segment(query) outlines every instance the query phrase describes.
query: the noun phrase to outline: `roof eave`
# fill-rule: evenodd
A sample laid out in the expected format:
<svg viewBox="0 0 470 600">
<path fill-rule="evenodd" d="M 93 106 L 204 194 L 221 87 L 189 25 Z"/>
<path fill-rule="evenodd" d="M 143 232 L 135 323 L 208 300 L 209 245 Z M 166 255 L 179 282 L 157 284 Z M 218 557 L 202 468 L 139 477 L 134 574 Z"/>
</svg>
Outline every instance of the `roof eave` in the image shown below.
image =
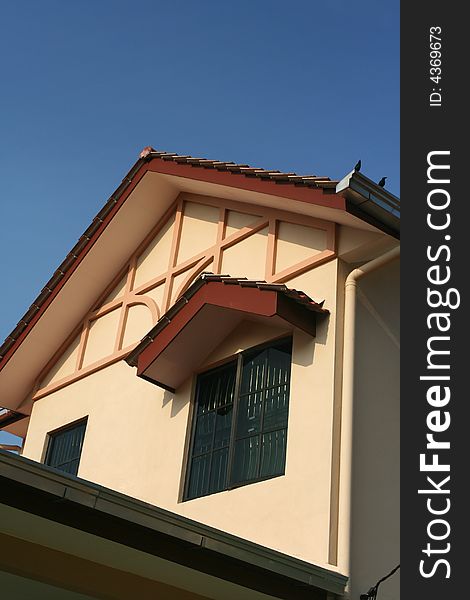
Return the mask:
<svg viewBox="0 0 470 600">
<path fill-rule="evenodd" d="M 385 232 L 397 238 L 400 238 L 400 199 L 380 186 L 358 171 L 353 170 L 344 177 L 336 186 L 336 194 L 340 194 L 347 200 L 346 209 L 352 214 L 372 224 L 377 226 Z"/>
<path fill-rule="evenodd" d="M 275 591 L 276 584 L 285 590 L 291 589 L 292 596 L 298 591 L 301 597 L 326 598 L 326 591 L 342 595 L 348 578 L 341 574 L 295 558 L 213 528 L 93 483 L 74 477 L 33 461 L 0 450 L 0 502 L 27 512 L 131 547 L 220 578 L 285 599 L 285 593 L 278 595 Z"/>
<path fill-rule="evenodd" d="M 4 429 L 4 428 L 13 424 L 27 417 L 28 415 L 15 411 L 9 409 L 5 409 L 1 408 L 0 411 L 0 430 Z"/>
</svg>

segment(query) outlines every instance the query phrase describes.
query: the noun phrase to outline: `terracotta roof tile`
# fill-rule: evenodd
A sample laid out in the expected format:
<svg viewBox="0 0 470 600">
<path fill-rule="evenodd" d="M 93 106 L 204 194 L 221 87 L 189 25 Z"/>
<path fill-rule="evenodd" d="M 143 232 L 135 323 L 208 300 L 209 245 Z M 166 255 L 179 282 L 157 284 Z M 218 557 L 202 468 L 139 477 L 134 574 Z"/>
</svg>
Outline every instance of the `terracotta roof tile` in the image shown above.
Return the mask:
<svg viewBox="0 0 470 600">
<path fill-rule="evenodd" d="M 200 285 L 199 281 L 206 282 L 221 282 L 227 285 L 238 285 L 241 287 L 256 287 L 261 290 L 275 291 L 284 295 L 294 300 L 308 309 L 317 312 L 328 314 L 328 310 L 323 308 L 323 302 L 318 303 L 308 296 L 304 292 L 289 288 L 284 284 L 267 283 L 265 280 L 250 280 L 244 277 L 238 278 L 231 277 L 228 275 L 218 275 L 208 272 L 203 272 L 200 276 L 192 285 L 199 289 Z M 191 288 L 187 289 L 189 293 Z"/>
<path fill-rule="evenodd" d="M 290 172 L 282 172 L 278 170 L 270 170 L 254 167 L 244 164 L 199 158 L 156 150 L 152 148 L 147 148 L 146 158 L 149 159 L 153 157 L 175 162 L 179 164 L 187 164 L 194 167 L 213 168 L 220 170 L 227 170 L 233 173 L 243 174 L 246 176 L 255 177 L 265 180 L 271 180 L 277 183 L 292 183 L 308 187 L 329 189 L 336 187 L 338 181 L 333 181 L 326 177 L 321 177 L 313 175 L 300 175 Z"/>
<path fill-rule="evenodd" d="M 326 315 L 329 314 L 329 310 L 323 308 L 323 302 L 317 302 L 301 291 L 289 288 L 284 284 L 267 283 L 265 280 L 250 280 L 245 277 L 236 278 L 228 275 L 220 275 L 209 272 L 203 272 L 157 322 L 156 324 L 130 353 L 125 359 L 128 364 L 136 367 L 139 356 L 154 340 L 158 334 L 170 324 L 177 314 L 203 286 L 214 282 L 232 286 L 239 286 L 243 288 L 257 288 L 261 291 L 276 292 L 290 299 L 301 305 L 303 309 Z"/>
</svg>

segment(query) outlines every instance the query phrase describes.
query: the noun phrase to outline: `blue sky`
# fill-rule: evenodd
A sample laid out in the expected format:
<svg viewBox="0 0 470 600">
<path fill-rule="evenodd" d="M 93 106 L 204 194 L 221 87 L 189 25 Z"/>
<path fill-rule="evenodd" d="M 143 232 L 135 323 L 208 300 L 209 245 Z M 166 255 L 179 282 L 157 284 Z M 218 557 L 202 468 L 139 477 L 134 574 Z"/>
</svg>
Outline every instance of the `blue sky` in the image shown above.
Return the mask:
<svg viewBox="0 0 470 600">
<path fill-rule="evenodd" d="M 388 190 L 399 195 L 399 0 L 371 1 L 332 0 L 328 2 L 262 0 L 225 3 L 214 0 L 172 2 L 105 0 L 82 0 L 78 2 L 24 0 L 2 4 L 0 46 L 2 86 L 0 97 L 0 221 L 2 248 L 0 263 L 3 281 L 0 338 L 6 337 L 146 145 L 183 154 L 247 163 L 256 166 L 341 178 L 361 159 L 364 173 L 376 181 L 386 174 Z"/>
</svg>

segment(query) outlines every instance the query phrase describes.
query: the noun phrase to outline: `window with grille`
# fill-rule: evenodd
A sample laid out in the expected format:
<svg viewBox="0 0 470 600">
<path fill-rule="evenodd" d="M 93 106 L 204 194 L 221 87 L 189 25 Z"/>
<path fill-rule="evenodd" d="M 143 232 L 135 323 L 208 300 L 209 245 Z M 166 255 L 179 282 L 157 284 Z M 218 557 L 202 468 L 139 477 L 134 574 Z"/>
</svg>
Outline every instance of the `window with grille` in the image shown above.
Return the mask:
<svg viewBox="0 0 470 600">
<path fill-rule="evenodd" d="M 49 434 L 49 442 L 46 455 L 45 464 L 73 475 L 77 475 L 82 448 L 86 425 L 86 420 L 79 422 L 55 432 Z"/>
<path fill-rule="evenodd" d="M 236 360 L 200 375 L 197 381 L 190 456 L 188 466 L 185 494 L 187 500 L 284 474 L 285 463 L 292 346 L 292 339 L 260 346 L 241 353 Z"/>
</svg>

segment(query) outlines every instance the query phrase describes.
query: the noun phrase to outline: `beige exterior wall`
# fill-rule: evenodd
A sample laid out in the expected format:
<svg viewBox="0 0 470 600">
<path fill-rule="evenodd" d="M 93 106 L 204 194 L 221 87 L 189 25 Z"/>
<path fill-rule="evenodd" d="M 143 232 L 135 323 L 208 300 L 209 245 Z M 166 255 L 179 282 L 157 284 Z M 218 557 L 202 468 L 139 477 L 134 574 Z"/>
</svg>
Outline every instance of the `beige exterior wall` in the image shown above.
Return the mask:
<svg viewBox="0 0 470 600">
<path fill-rule="evenodd" d="M 399 464 L 400 456 L 399 399 L 400 395 L 399 360 L 399 260 L 394 262 L 360 279 L 357 306 L 355 368 L 355 402 L 353 420 L 354 428 L 352 456 L 351 525 L 351 598 L 357 598 L 400 563 L 399 533 L 400 529 L 400 473 Z M 400 595 L 398 573 L 381 585 L 379 595 L 381 600 L 396 600 Z"/>
<path fill-rule="evenodd" d="M 294 340 L 286 470 L 284 476 L 185 502 L 180 501 L 185 468 L 185 443 L 187 439 L 193 378 L 189 379 L 174 395 L 135 377 L 135 371 L 122 361 L 100 370 L 40 399 L 35 402 L 23 455 L 36 460 L 42 460 L 48 432 L 86 416 L 88 421 L 79 471 L 79 476 L 215 527 L 314 563 L 328 567 L 329 527 L 332 413 L 334 380 L 334 336 L 328 336 L 328 330 L 334 329 L 337 261 L 332 261 L 298 278 L 299 289 L 315 288 L 317 298 L 324 298 L 333 314 L 320 322 L 316 339 L 299 331 L 294 333 Z M 208 365 L 288 331 L 245 321 L 210 355 Z"/>
<path fill-rule="evenodd" d="M 97 371 L 68 382 L 62 387 L 47 392 L 35 402 L 25 443 L 24 456 L 42 461 L 48 432 L 88 415 L 88 421 L 79 471 L 79 476 L 244 538 L 316 564 L 345 573 L 346 567 L 338 543 L 338 439 L 340 428 L 342 335 L 342 287 L 349 267 L 333 255 L 325 262 L 314 262 L 324 250 L 332 230 L 300 223 L 297 216 L 287 221 L 285 213 L 277 220 L 270 212 L 265 227 L 262 222 L 247 236 L 244 228 L 263 217 L 263 211 L 226 209 L 225 223 L 215 222 L 221 210 L 191 202 L 158 232 L 148 248 L 134 258 L 126 286 L 119 283 L 120 296 L 129 297 L 132 276 L 139 293 L 153 301 L 161 313 L 186 280 L 186 288 L 198 272 L 219 261 L 219 271 L 232 275 L 275 279 L 276 270 L 286 273 L 285 284 L 324 302 L 331 315 L 319 320 L 316 339 L 296 330 L 294 334 L 293 357 L 285 476 L 181 503 L 190 420 L 190 407 L 195 377 L 188 379 L 173 395 L 137 378 L 134 371 L 122 361 L 104 365 Z M 358 379 L 360 403 L 357 421 L 358 432 L 374 424 L 381 414 L 396 414 L 396 350 L 388 333 L 396 332 L 397 300 L 392 307 L 390 285 L 371 277 L 370 282 L 364 279 L 364 295 L 375 308 L 360 306 L 358 322 L 374 339 L 358 337 Z M 102 333 L 93 338 L 95 356 L 105 357 L 110 348 L 124 348 L 139 339 L 152 323 L 148 306 L 131 306 L 127 317 L 109 327 L 112 311 L 100 316 Z M 358 574 L 359 587 L 367 580 L 365 591 L 397 562 L 394 557 L 385 567 L 375 559 L 363 563 L 362 556 L 374 555 L 375 529 L 365 536 L 354 524 L 352 547 L 352 572 Z M 283 332 L 246 321 L 239 325 L 208 359 L 207 366 Z M 387 236 L 365 233 L 366 239 L 349 228 L 339 232 L 340 249 L 357 260 L 366 245 L 376 244 Z M 374 525 L 382 519 L 393 522 L 389 505 L 394 492 L 388 486 L 395 483 L 395 475 L 384 483 L 379 499 L 388 508 L 385 516 L 379 503 L 370 508 Z M 362 462 L 370 470 L 379 448 L 379 437 L 370 457 L 358 441 L 353 450 L 354 472 L 362 472 Z M 387 465 L 396 474 L 394 425 L 389 432 L 382 433 Z M 361 488 L 355 484 L 353 491 L 353 517 L 367 529 L 367 511 L 363 510 Z M 191 263 L 191 247 L 195 253 L 213 243 L 205 263 Z M 217 250 L 217 245 L 231 235 L 241 235 L 240 240 Z M 381 372 L 389 384 L 386 392 L 380 390 Z M 189 263 L 181 272 L 174 271 L 180 259 Z M 174 230 L 178 222 L 182 238 L 175 243 Z M 368 355 L 375 368 L 372 378 L 369 372 Z M 383 322 L 389 322 L 387 334 Z M 379 426 L 386 428 L 387 418 Z M 396 538 L 389 544 L 395 549 Z M 293 243 L 297 235 L 301 244 Z"/>
</svg>

